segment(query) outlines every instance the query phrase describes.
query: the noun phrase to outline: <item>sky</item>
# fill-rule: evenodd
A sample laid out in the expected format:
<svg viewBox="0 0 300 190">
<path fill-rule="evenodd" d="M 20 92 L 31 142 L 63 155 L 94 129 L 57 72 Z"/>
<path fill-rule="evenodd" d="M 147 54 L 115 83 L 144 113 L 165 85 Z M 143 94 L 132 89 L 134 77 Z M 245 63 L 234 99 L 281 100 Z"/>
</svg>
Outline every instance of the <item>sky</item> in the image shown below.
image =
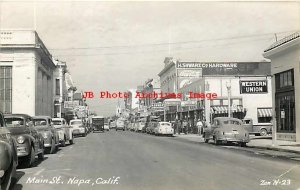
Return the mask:
<svg viewBox="0 0 300 190">
<path fill-rule="evenodd" d="M 197 2 L 172 2 L 156 1 L 152 2 L 94 1 L 5 1 L 0 1 L 0 29 L 35 29 L 53 57 L 66 62 L 77 89 L 84 91 L 93 91 L 96 97 L 87 101 L 91 110 L 95 111 L 100 115 L 109 116 L 115 114 L 117 99 L 100 99 L 98 95 L 100 91 L 122 92 L 143 84 L 148 78 L 158 78 L 157 74 L 164 68 L 164 57 L 171 57 L 183 61 L 259 61 L 263 60 L 262 51 L 275 42 L 275 33 L 278 39 L 300 30 L 300 6 L 299 2 Z"/>
</svg>

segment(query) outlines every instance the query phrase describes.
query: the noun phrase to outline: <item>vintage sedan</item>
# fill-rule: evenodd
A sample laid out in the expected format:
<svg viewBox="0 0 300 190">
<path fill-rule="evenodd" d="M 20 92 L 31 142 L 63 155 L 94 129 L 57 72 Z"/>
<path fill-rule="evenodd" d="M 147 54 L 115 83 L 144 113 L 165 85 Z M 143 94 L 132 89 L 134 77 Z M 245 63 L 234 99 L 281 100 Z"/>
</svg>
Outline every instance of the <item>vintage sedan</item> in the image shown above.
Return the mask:
<svg viewBox="0 0 300 190">
<path fill-rule="evenodd" d="M 6 126 L 3 115 L 0 111 L 0 189 L 7 190 L 10 188 L 11 183 L 12 179 L 16 179 L 16 168 L 18 164 L 17 150 L 16 148 L 17 146 L 14 138 L 12 138 L 10 133 Z"/>
<path fill-rule="evenodd" d="M 56 129 L 58 133 L 60 145 L 64 147 L 65 145 L 66 147 L 66 142 L 69 142 L 69 144 L 73 144 L 73 132 L 72 127 L 69 126 L 64 118 L 52 118 L 52 120 L 53 124 Z"/>
<path fill-rule="evenodd" d="M 218 117 L 213 120 L 213 124 L 209 127 L 205 128 L 203 136 L 206 143 L 208 143 L 210 139 L 214 140 L 214 143 L 217 145 L 223 143 L 230 143 L 235 142 L 240 144 L 240 146 L 246 146 L 246 144 L 250 141 L 249 137 L 249 133 L 245 130 L 242 122 L 240 119 L 224 117 Z"/>
<path fill-rule="evenodd" d="M 174 131 L 170 122 L 158 122 L 158 124 L 154 129 L 154 134 L 157 135 L 162 135 L 173 136 Z"/>
<path fill-rule="evenodd" d="M 37 130 L 43 137 L 44 141 L 44 145 L 46 153 L 51 154 L 55 153 L 57 151 L 59 144 L 59 138 L 57 130 L 54 128 L 51 117 L 47 116 L 34 116 L 33 119 L 34 125 Z"/>
<path fill-rule="evenodd" d="M 26 167 L 30 167 L 34 164 L 35 160 L 35 156 L 37 155 L 40 160 L 44 160 L 44 141 L 42 137 L 35 128 L 33 124 L 33 120 L 31 116 L 24 114 L 5 114 L 4 117 L 5 122 L 8 129 L 16 140 L 17 144 L 17 153 L 20 164 L 24 165 Z"/>
<path fill-rule="evenodd" d="M 150 123 L 149 121 L 149 125 L 147 129 L 146 128 L 147 133 L 151 134 L 155 134 L 155 129 L 158 125 L 159 122 L 155 121 L 151 121 Z"/>
<path fill-rule="evenodd" d="M 81 136 L 85 137 L 87 134 L 87 130 L 83 123 L 81 119 L 75 119 L 70 121 L 70 125 L 72 128 L 73 132 L 73 136 Z"/>
</svg>

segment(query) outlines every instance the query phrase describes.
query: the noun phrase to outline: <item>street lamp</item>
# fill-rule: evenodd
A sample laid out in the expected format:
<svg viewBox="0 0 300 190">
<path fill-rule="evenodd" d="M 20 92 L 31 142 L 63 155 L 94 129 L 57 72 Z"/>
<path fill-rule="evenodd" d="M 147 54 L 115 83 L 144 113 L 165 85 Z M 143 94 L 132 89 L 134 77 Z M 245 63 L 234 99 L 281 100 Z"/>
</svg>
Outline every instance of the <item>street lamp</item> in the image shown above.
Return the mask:
<svg viewBox="0 0 300 190">
<path fill-rule="evenodd" d="M 228 93 L 228 116 L 230 119 L 231 115 L 231 80 L 230 82 L 226 82 L 226 85 Z"/>
</svg>

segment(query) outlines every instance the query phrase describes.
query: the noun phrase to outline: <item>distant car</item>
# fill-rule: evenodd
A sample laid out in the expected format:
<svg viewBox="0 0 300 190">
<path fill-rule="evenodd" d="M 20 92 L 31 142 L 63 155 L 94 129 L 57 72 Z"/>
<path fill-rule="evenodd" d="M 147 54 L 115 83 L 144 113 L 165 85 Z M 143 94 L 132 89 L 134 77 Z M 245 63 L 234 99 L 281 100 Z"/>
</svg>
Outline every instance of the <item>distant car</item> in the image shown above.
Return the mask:
<svg viewBox="0 0 300 190">
<path fill-rule="evenodd" d="M 40 134 L 42 134 L 44 142 L 45 152 L 48 153 L 52 154 L 56 152 L 59 146 L 59 138 L 57 130 L 54 127 L 52 122 L 52 118 L 48 116 L 34 116 L 33 119 L 34 125 L 37 130 Z"/>
<path fill-rule="evenodd" d="M 7 190 L 10 188 L 12 179 L 16 179 L 16 168 L 18 164 L 17 149 L 17 145 L 15 140 L 11 135 L 9 131 L 6 126 L 3 115 L 0 111 L 0 189 Z"/>
<path fill-rule="evenodd" d="M 149 122 L 149 124 L 148 128 L 146 128 L 147 133 L 151 134 L 155 134 L 155 129 L 158 125 L 159 122 L 155 121 L 151 121 L 153 122 Z"/>
<path fill-rule="evenodd" d="M 142 132 L 142 131 L 145 126 L 145 121 L 141 120 L 140 119 L 137 123 L 137 131 L 135 132 Z"/>
<path fill-rule="evenodd" d="M 93 132 L 98 131 L 104 132 L 104 120 L 105 120 L 103 116 L 95 116 L 93 117 L 92 118 L 92 124 Z"/>
<path fill-rule="evenodd" d="M 117 122 L 116 127 L 116 131 L 121 130 L 125 131 L 125 125 L 124 120 L 120 119 L 118 119 Z"/>
<path fill-rule="evenodd" d="M 24 114 L 6 114 L 5 113 L 4 118 L 7 128 L 10 132 L 12 136 L 16 139 L 17 145 L 17 154 L 20 164 L 21 164 L 25 167 L 30 167 L 34 164 L 35 160 L 35 156 L 39 156 L 37 157 L 41 160 L 45 159 L 44 158 L 44 140 L 42 136 L 36 129 L 34 126 L 32 117 L 28 115 Z"/>
<path fill-rule="evenodd" d="M 154 134 L 157 135 L 162 135 L 173 136 L 174 131 L 173 130 L 172 126 L 170 122 L 158 122 L 157 128 L 156 126 L 154 129 Z"/>
<path fill-rule="evenodd" d="M 53 118 L 52 121 L 54 126 L 57 130 L 59 137 L 59 139 L 60 145 L 64 147 L 66 144 L 66 142 L 69 142 L 69 144 L 73 144 L 74 141 L 73 136 L 73 131 L 71 127 L 69 126 L 64 118 Z"/>
<path fill-rule="evenodd" d="M 72 128 L 74 137 L 75 136 L 81 136 L 85 137 L 87 135 L 87 131 L 81 119 L 75 119 L 70 121 L 70 125 Z"/>
<path fill-rule="evenodd" d="M 105 130 L 109 131 L 110 129 L 108 123 L 104 123 L 104 130 Z"/>
<path fill-rule="evenodd" d="M 116 121 L 111 121 L 109 125 L 110 129 L 112 129 L 116 128 Z"/>
<path fill-rule="evenodd" d="M 223 143 L 234 142 L 239 143 L 241 147 L 242 146 L 244 147 L 250 140 L 248 131 L 244 128 L 242 120 L 234 118 L 222 117 L 218 117 L 213 120 L 213 124 L 209 127 L 205 128 L 203 136 L 206 143 L 207 143 L 212 139 L 216 145 Z"/>
</svg>

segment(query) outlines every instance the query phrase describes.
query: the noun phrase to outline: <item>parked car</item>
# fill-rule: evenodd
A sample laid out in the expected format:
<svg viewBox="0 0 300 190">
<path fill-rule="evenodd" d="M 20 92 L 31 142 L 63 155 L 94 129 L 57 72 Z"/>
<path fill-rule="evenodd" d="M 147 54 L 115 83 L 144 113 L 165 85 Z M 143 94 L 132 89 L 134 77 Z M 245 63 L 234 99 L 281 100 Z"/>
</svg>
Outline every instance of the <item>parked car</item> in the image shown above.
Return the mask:
<svg viewBox="0 0 300 190">
<path fill-rule="evenodd" d="M 146 129 L 147 133 L 151 134 L 155 134 L 155 131 L 154 131 L 156 127 L 157 127 L 159 122 L 155 121 L 151 121 L 153 122 L 149 122 L 149 127 Z"/>
<path fill-rule="evenodd" d="M 11 136 L 10 132 L 7 128 L 4 119 L 3 115 L 0 111 L 0 189 L 7 190 L 10 188 L 11 183 L 12 179 L 16 179 L 16 168 L 18 164 L 17 149 L 16 150 L 17 146 L 15 139 Z"/>
<path fill-rule="evenodd" d="M 143 120 L 139 120 L 137 123 L 137 128 L 136 132 L 142 132 L 142 130 L 145 126 L 145 121 Z"/>
<path fill-rule="evenodd" d="M 64 118 L 53 118 L 52 120 L 53 124 L 57 131 L 58 132 L 60 145 L 64 147 L 65 146 L 67 141 L 70 143 L 68 144 L 73 144 L 74 140 L 73 135 L 73 131 L 71 127 L 69 126 Z"/>
<path fill-rule="evenodd" d="M 125 131 L 125 127 L 124 120 L 120 119 L 118 119 L 117 122 L 116 127 L 116 131 L 121 130 Z"/>
<path fill-rule="evenodd" d="M 35 157 L 38 156 L 39 159 L 42 160 L 44 159 L 44 140 L 41 134 L 38 133 L 38 132 L 34 126 L 33 120 L 31 116 L 24 114 L 7 114 L 3 116 L 7 127 L 11 134 L 15 139 L 17 143 L 17 154 L 19 162 L 25 167 L 32 167 L 35 161 Z"/>
<path fill-rule="evenodd" d="M 70 121 L 70 125 L 72 128 L 73 132 L 73 136 L 81 136 L 85 137 L 87 135 L 87 131 L 81 119 L 75 119 Z"/>
<path fill-rule="evenodd" d="M 109 125 L 110 129 L 112 129 L 116 128 L 116 121 L 111 121 Z"/>
<path fill-rule="evenodd" d="M 158 122 L 157 128 L 156 126 L 154 129 L 154 134 L 157 135 L 164 135 L 173 136 L 174 131 L 170 122 Z"/>
<path fill-rule="evenodd" d="M 242 120 L 234 118 L 222 117 L 216 117 L 218 118 L 214 118 L 213 123 L 210 127 L 206 127 L 203 134 L 205 142 L 208 143 L 210 139 L 214 140 L 214 143 L 217 145 L 222 143 L 235 142 L 239 143 L 242 146 L 246 146 L 246 144 L 250 141 L 249 137 L 249 133 L 244 128 Z"/>
<path fill-rule="evenodd" d="M 254 121 L 250 118 L 245 118 L 242 120 L 246 130 L 250 133 L 248 134 L 254 134 L 256 136 L 265 136 L 272 133 L 272 124 L 268 123 L 262 123 L 254 125 L 253 122 Z"/>
<path fill-rule="evenodd" d="M 57 130 L 54 127 L 52 122 L 52 118 L 48 116 L 34 116 L 33 119 L 34 125 L 38 132 L 43 136 L 44 142 L 45 152 L 49 154 L 49 153 L 52 154 L 56 152 L 58 148 L 59 144 L 59 138 Z"/>
<path fill-rule="evenodd" d="M 108 123 L 104 123 L 104 130 L 109 131 L 110 129 Z"/>
</svg>

